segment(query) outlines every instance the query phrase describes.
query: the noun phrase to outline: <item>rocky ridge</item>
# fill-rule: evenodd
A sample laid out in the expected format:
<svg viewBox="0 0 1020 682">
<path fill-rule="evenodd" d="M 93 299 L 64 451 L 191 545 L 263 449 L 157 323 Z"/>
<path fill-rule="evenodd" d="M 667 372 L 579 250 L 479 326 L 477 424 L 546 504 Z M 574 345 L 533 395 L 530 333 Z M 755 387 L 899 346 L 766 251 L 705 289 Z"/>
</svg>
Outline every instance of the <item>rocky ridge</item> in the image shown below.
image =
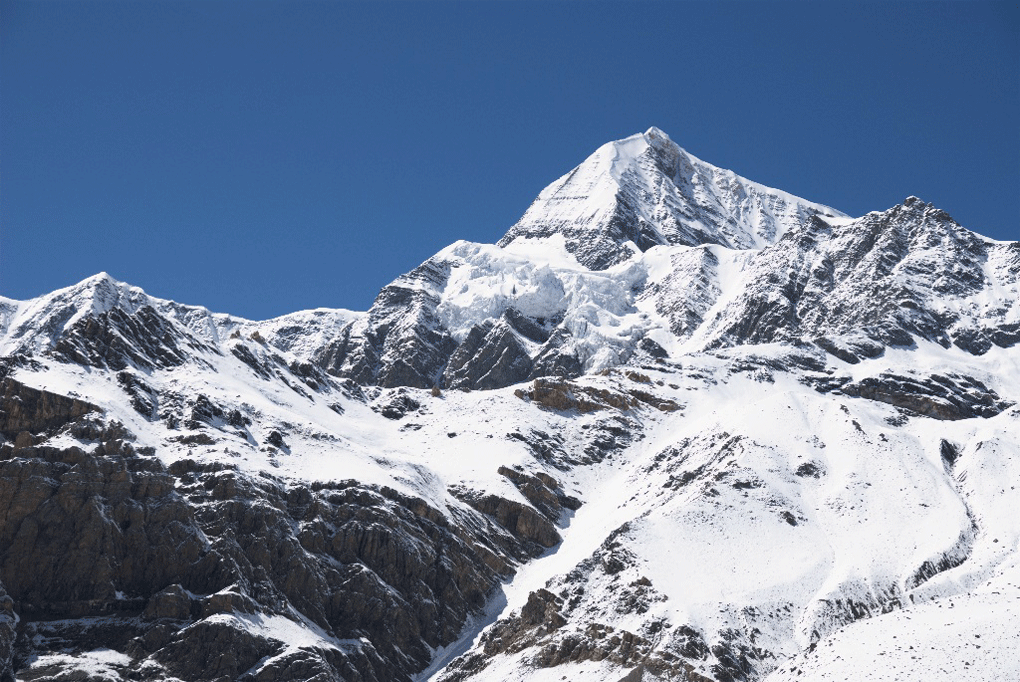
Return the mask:
<svg viewBox="0 0 1020 682">
<path fill-rule="evenodd" d="M 368 312 L 315 309 L 259 323 L 155 298 L 104 274 L 31 301 L 0 302 L 0 679 L 351 680 L 502 679 L 723 680 L 783 679 L 864 620 L 909 636 L 909 614 L 966 600 L 998 599 L 976 622 L 996 663 L 974 679 L 999 679 L 1013 670 L 994 653 L 1007 649 L 1020 578 L 1015 569 L 1020 531 L 1013 521 L 1019 430 L 1020 243 L 985 240 L 918 198 L 856 219 L 698 161 L 655 128 L 606 146 L 544 191 L 497 246 L 458 241 L 383 289 Z"/>
</svg>

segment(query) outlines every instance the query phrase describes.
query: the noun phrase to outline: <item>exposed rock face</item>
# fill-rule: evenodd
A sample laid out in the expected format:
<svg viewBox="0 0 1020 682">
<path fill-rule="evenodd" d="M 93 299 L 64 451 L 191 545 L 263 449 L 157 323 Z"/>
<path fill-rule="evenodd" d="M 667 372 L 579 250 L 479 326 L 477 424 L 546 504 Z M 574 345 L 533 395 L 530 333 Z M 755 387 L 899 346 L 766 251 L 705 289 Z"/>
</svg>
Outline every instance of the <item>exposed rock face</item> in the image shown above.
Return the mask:
<svg viewBox="0 0 1020 682">
<path fill-rule="evenodd" d="M 575 511 L 581 507 L 581 501 L 565 493 L 554 478 L 541 472 L 531 475 L 521 470 L 500 466 L 497 473 L 508 479 L 528 501 L 532 506 L 492 494 L 484 494 L 459 486 L 450 491 L 469 505 L 491 518 L 511 535 L 517 538 L 534 556 L 558 544 L 562 539 L 556 527 L 562 526 L 565 510 Z"/>
<path fill-rule="evenodd" d="M 617 410 L 626 411 L 643 403 L 654 407 L 664 412 L 673 412 L 681 409 L 680 405 L 673 400 L 663 399 L 649 392 L 635 388 L 631 388 L 625 392 L 577 384 L 572 382 L 537 378 L 530 389 L 519 389 L 515 392 L 518 397 L 529 400 L 541 406 L 558 410 L 576 410 L 581 414 L 612 408 Z M 639 377 L 631 380 L 642 384 L 648 378 L 636 372 L 629 372 L 628 377 Z"/>
<path fill-rule="evenodd" d="M 14 682 L 13 672 L 14 668 L 13 661 L 14 645 L 16 637 L 16 626 L 19 619 L 14 610 L 14 600 L 9 596 L 0 582 L 0 682 Z"/>
<path fill-rule="evenodd" d="M 533 343 L 544 343 L 548 338 L 548 332 L 510 307 L 497 322 L 486 322 L 473 328 L 451 357 L 444 373 L 444 383 L 451 388 L 493 389 L 521 382 L 532 376 L 535 365 L 526 346 L 528 339 Z"/>
<path fill-rule="evenodd" d="M 581 502 L 575 498 L 565 494 L 556 480 L 547 474 L 540 472 L 533 476 L 519 470 L 501 466 L 497 472 L 510 480 L 529 502 L 553 523 L 559 523 L 564 510 L 576 510 L 581 507 Z"/>
<path fill-rule="evenodd" d="M 16 430 L 65 429 L 99 441 L 94 450 L 4 444 L 0 466 L 0 569 L 6 591 L 0 595 L 0 660 L 7 677 L 30 657 L 62 642 L 79 652 L 104 647 L 129 657 L 131 668 L 145 670 L 147 677 L 170 675 L 184 680 L 245 679 L 331 679 L 404 680 L 429 661 L 432 649 L 453 642 L 469 614 L 481 607 L 490 591 L 512 571 L 513 558 L 527 558 L 531 541 L 548 546 L 559 539 L 550 523 L 530 509 L 489 497 L 479 504 L 525 540 L 523 545 L 478 515 L 457 525 L 421 500 L 351 482 L 325 486 L 292 485 L 270 477 L 252 478 L 228 467 L 181 460 L 167 468 L 154 458 L 137 454 L 124 429 L 75 420 L 93 406 L 28 389 L 9 378 L 4 383 L 6 401 L 28 396 L 20 411 L 7 410 Z M 288 630 L 319 642 L 301 647 L 287 641 Z M 72 660 L 51 665 L 49 675 L 75 668 Z M 11 661 L 14 612 L 22 621 Z"/>
<path fill-rule="evenodd" d="M 386 392 L 373 402 L 373 409 L 387 419 L 398 420 L 421 409 L 421 403 L 413 397 L 403 387 Z"/>
<path fill-rule="evenodd" d="M 11 440 L 15 439 L 22 433 L 34 434 L 50 431 L 90 412 L 99 411 L 99 408 L 85 401 L 27 387 L 11 378 L 5 378 L 0 381 L 0 434 Z"/>
<path fill-rule="evenodd" d="M 1016 322 L 1012 320 L 1011 303 L 997 310 L 981 310 L 977 302 L 992 289 L 1016 287 L 1014 245 L 991 242 L 959 226 L 948 214 L 912 196 L 901 205 L 851 221 L 817 217 L 788 231 L 777 243 L 758 252 L 749 264 L 743 293 L 711 322 L 711 346 L 796 341 L 801 338 L 817 339 L 820 346 L 849 363 L 879 355 L 885 346 L 911 347 L 918 338 L 981 355 L 994 345 L 1009 346 L 1016 343 Z"/>
<path fill-rule="evenodd" d="M 353 323 L 341 331 L 339 338 L 316 352 L 315 362 L 330 373 L 351 378 L 360 383 L 374 383 L 385 387 L 408 386 L 429 388 L 437 384 L 442 370 L 457 344 L 443 331 L 436 316 L 439 295 L 449 275 L 449 266 L 440 260 L 431 259 L 384 288 L 374 302 L 367 319 Z"/>
<path fill-rule="evenodd" d="M 956 375 L 905 376 L 888 373 L 873 377 L 867 377 L 855 382 L 846 377 L 836 377 L 819 380 L 817 384 L 819 390 L 833 390 L 849 396 L 864 398 L 890 404 L 924 416 L 942 420 L 954 420 L 978 417 L 988 418 L 999 414 L 1015 403 L 1002 398 L 982 382 L 971 377 Z"/>
<path fill-rule="evenodd" d="M 668 321 L 670 332 L 679 338 L 688 338 L 701 326 L 709 309 L 713 306 L 720 294 L 718 267 L 719 260 L 710 248 L 696 248 L 682 251 L 671 256 L 671 268 L 667 276 L 650 284 L 640 297 L 653 299 L 656 311 Z M 676 291 L 684 291 L 685 295 L 677 296 Z"/>
<path fill-rule="evenodd" d="M 544 588 L 530 593 L 527 601 L 520 611 L 499 622 L 484 634 L 478 651 L 456 659 L 441 676 L 442 682 L 460 682 L 482 673 L 493 656 L 531 651 L 529 662 L 535 668 L 551 668 L 570 663 L 582 663 L 588 661 L 606 661 L 622 669 L 633 669 L 620 682 L 630 679 L 641 680 L 646 670 L 652 679 L 675 679 L 693 682 L 711 682 L 711 678 L 700 675 L 681 656 L 666 649 L 656 650 L 655 644 L 647 638 L 600 623 L 590 622 L 581 633 L 561 631 L 568 623 L 562 612 L 565 608 L 564 599 Z M 676 633 L 687 642 L 683 650 L 694 657 L 707 658 L 708 648 L 696 632 L 687 628 L 682 628 Z M 734 679 L 728 676 L 717 679 Z"/>
<path fill-rule="evenodd" d="M 212 351 L 210 347 L 165 321 L 163 317 L 148 305 L 130 314 L 119 308 L 90 317 L 84 317 L 67 329 L 53 346 L 52 353 L 58 359 L 83 365 L 120 370 L 130 366 L 146 369 L 164 369 L 184 364 L 190 351 Z"/>
<path fill-rule="evenodd" d="M 526 543 L 530 552 L 536 555 L 560 542 L 562 538 L 550 520 L 530 507 L 515 501 L 491 494 L 484 494 L 462 488 L 455 488 L 450 491 L 469 505 L 492 519 L 511 534 Z"/>
</svg>

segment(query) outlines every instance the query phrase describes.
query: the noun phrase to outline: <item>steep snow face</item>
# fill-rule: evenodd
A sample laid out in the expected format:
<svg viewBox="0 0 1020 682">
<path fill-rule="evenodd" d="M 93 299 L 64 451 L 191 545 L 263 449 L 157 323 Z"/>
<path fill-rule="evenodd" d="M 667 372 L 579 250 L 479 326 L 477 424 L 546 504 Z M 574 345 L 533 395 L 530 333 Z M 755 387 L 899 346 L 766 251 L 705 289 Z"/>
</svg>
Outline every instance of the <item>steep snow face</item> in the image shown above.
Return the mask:
<svg viewBox="0 0 1020 682">
<path fill-rule="evenodd" d="M 597 271 L 628 259 L 634 251 L 644 251 L 655 245 L 684 245 L 717 244 L 738 249 L 755 248 L 772 243 L 793 226 L 801 224 L 812 215 L 838 217 L 844 215 L 835 210 L 753 182 L 699 160 L 676 145 L 665 133 L 654 127 L 643 133 L 603 145 L 582 164 L 543 190 L 525 214 L 499 242 L 500 246 L 562 233 L 567 249 L 582 265 Z"/>
<path fill-rule="evenodd" d="M 38 298 L 23 302 L 6 300 L 3 328 L 4 333 L 3 344 L 0 349 L 4 356 L 19 352 L 38 352 L 55 342 L 65 330 L 84 318 L 104 314 L 117 307 L 130 316 L 150 300 L 141 289 L 118 282 L 105 273 L 100 273 L 75 285 Z"/>
</svg>

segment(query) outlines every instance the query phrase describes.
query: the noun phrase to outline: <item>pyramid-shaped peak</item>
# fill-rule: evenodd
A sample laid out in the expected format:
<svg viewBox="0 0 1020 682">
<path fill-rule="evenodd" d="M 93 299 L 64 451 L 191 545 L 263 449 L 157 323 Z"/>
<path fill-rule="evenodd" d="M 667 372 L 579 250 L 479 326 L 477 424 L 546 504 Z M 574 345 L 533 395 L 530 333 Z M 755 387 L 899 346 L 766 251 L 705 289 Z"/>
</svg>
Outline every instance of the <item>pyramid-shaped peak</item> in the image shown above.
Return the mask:
<svg viewBox="0 0 1020 682">
<path fill-rule="evenodd" d="M 594 156 L 599 157 L 601 152 L 606 152 L 603 158 L 614 160 L 614 168 L 618 169 L 621 162 L 625 164 L 627 159 L 635 159 L 647 154 L 649 150 L 677 152 L 681 151 L 680 147 L 672 141 L 668 134 L 657 127 L 653 126 L 642 133 L 637 133 L 605 144 L 597 150 Z"/>
<path fill-rule="evenodd" d="M 86 278 L 77 283 L 58 291 L 85 293 L 95 296 L 97 292 L 117 293 L 115 295 L 126 295 L 130 293 L 144 293 L 137 287 L 112 277 L 108 272 L 102 271 Z"/>
<path fill-rule="evenodd" d="M 715 244 L 734 249 L 756 249 L 775 242 L 787 231 L 816 215 L 843 217 L 839 211 L 754 182 L 700 160 L 680 149 L 662 129 L 652 126 L 646 131 L 603 145 L 576 168 L 545 188 L 520 220 L 501 238 L 499 245 L 505 247 L 518 240 L 536 240 L 562 234 L 567 249 L 583 266 L 600 271 L 657 245 L 687 245 Z"/>
<path fill-rule="evenodd" d="M 82 280 L 76 284 L 71 286 L 71 288 L 90 288 L 103 285 L 119 285 L 123 283 L 113 277 L 107 271 L 103 271 L 97 273 Z"/>
<path fill-rule="evenodd" d="M 668 134 L 659 128 L 654 126 L 648 128 L 643 135 L 646 140 L 650 143 L 660 143 L 662 142 L 671 143 L 672 141 Z"/>
</svg>

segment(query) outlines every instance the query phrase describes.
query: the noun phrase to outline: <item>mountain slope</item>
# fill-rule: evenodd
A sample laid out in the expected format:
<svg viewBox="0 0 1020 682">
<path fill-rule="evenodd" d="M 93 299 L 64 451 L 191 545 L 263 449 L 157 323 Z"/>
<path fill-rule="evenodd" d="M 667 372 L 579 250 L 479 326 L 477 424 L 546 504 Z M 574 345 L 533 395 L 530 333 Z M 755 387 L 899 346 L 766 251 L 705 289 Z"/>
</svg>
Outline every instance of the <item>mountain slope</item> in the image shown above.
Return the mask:
<svg viewBox="0 0 1020 682">
<path fill-rule="evenodd" d="M 212 680 L 754 680 L 925 677 L 956 671 L 976 680 L 1020 675 L 1009 649 L 1020 600 L 1020 528 L 1014 510 L 1020 473 L 1020 243 L 986 240 L 919 199 L 854 219 L 698 161 L 654 129 L 607 145 L 547 189 L 497 245 L 456 242 L 383 289 L 368 312 L 319 309 L 256 322 L 156 298 L 103 274 L 30 301 L 0 301 L 0 680 L 121 679 Z"/>
</svg>

